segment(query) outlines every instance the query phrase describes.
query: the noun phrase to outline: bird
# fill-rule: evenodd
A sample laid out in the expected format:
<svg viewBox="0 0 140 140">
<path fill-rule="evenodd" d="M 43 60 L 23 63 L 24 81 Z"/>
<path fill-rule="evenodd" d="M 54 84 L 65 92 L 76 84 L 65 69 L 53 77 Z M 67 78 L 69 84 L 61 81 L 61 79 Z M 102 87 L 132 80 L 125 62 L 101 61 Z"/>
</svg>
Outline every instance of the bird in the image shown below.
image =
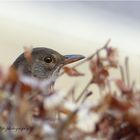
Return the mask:
<svg viewBox="0 0 140 140">
<path fill-rule="evenodd" d="M 18 56 L 11 66 L 11 68 L 15 68 L 13 69 L 18 70 L 23 74 L 29 76 L 28 78 L 30 79 L 30 77 L 36 77 L 31 79 L 42 81 L 47 83 L 48 80 L 50 84 L 46 84 L 44 89 L 44 86 L 42 94 L 39 93 L 35 94 L 30 93 L 29 95 L 30 102 L 31 100 L 34 105 L 34 102 L 37 106 L 38 109 L 39 107 L 39 105 L 42 104 L 42 99 L 43 99 L 55 93 L 54 91 L 54 87 L 55 81 L 58 77 L 59 75 L 59 73 L 62 67 L 66 65 L 77 61 L 86 58 L 82 55 L 75 54 L 67 55 L 63 55 L 52 49 L 44 47 L 37 47 L 32 49 L 30 54 L 31 58 L 31 61 L 29 61 L 26 55 L 26 52 L 24 52 Z M 55 118 L 56 114 L 55 113 L 57 112 L 52 112 L 48 114 L 46 118 L 49 120 L 49 118 Z M 37 115 L 36 114 L 33 110 L 33 115 Z M 41 100 L 40 98 L 41 96 Z"/>
<path fill-rule="evenodd" d="M 17 57 L 17 59 L 13 62 L 12 67 L 14 67 L 16 70 L 21 69 L 22 69 L 23 74 L 35 77 L 39 79 L 55 79 L 57 78 L 62 67 L 66 65 L 77 61 L 86 58 L 82 55 L 76 54 L 67 55 L 63 55 L 52 49 L 44 47 L 35 47 L 37 48 L 33 48 L 31 54 L 32 60 L 30 63 L 27 59 L 23 53 Z"/>
</svg>

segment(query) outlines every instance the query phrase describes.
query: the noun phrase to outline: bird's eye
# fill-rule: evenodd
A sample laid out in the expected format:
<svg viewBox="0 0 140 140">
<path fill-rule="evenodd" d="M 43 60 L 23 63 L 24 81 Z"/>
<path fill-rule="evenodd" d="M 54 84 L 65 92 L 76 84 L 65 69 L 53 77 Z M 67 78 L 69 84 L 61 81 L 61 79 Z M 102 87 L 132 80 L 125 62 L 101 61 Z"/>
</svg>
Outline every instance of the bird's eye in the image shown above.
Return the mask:
<svg viewBox="0 0 140 140">
<path fill-rule="evenodd" d="M 53 61 L 51 57 L 45 57 L 44 60 L 46 63 L 51 63 Z"/>
</svg>

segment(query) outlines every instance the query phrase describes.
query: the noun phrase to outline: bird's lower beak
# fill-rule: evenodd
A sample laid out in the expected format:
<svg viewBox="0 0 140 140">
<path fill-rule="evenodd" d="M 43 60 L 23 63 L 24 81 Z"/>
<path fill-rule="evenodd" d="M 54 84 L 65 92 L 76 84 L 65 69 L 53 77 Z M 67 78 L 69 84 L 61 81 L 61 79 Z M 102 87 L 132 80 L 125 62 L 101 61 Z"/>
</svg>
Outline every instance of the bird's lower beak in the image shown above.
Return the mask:
<svg viewBox="0 0 140 140">
<path fill-rule="evenodd" d="M 65 56 L 64 65 L 72 63 L 85 58 L 83 55 L 78 55 L 72 54 L 74 55 L 65 55 L 64 58 Z"/>
</svg>

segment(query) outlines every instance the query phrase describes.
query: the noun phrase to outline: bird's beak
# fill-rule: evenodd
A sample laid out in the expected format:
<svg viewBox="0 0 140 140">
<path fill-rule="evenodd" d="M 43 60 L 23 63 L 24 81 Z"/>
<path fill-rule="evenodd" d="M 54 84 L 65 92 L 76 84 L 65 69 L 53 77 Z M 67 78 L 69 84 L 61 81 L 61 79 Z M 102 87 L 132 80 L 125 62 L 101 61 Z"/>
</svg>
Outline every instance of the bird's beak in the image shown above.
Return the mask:
<svg viewBox="0 0 140 140">
<path fill-rule="evenodd" d="M 72 54 L 74 55 L 66 55 L 64 56 L 65 60 L 64 61 L 64 65 L 72 63 L 85 58 L 83 55 L 78 55 Z"/>
</svg>

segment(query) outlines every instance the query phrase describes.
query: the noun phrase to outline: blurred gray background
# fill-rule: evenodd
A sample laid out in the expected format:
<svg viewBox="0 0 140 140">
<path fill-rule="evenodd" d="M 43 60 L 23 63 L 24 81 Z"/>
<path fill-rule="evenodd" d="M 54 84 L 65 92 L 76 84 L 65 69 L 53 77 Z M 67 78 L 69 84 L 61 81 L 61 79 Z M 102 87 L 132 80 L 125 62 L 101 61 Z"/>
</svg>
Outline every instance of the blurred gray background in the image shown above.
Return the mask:
<svg viewBox="0 0 140 140">
<path fill-rule="evenodd" d="M 52 48 L 57 50 L 62 53 L 81 53 L 87 55 L 92 53 L 97 47 L 101 47 L 106 41 L 108 38 L 112 38 L 112 44 L 119 48 L 125 53 L 140 54 L 139 48 L 140 40 L 140 26 L 139 28 L 140 20 L 140 2 L 121 2 L 101 1 L 103 2 L 89 1 L 90 2 L 85 1 L 77 2 L 73 1 L 69 2 L 65 1 L 52 1 L 54 2 L 38 1 L 23 1 L 19 2 L 13 1 L 7 2 L 0 2 L 0 59 L 0 63 L 8 66 L 16 57 L 19 53 L 23 51 L 23 46 L 44 46 Z"/>
<path fill-rule="evenodd" d="M 112 39 L 111 44 L 119 49 L 120 53 L 120 59 L 123 64 L 123 58 L 127 55 L 131 57 L 131 72 L 133 79 L 137 78 L 139 82 L 140 77 L 139 72 L 140 71 L 139 62 L 140 48 L 139 50 L 140 40 L 140 2 L 136 2 L 106 1 L 99 2 L 93 1 L 76 1 L 55 1 L 50 2 L 42 1 L 6 1 L 4 2 L 0 2 L 0 65 L 6 68 L 10 65 L 23 50 L 24 46 L 28 47 L 32 46 L 35 47 L 48 47 L 56 50 L 63 54 L 68 54 L 75 53 L 82 54 L 87 56 L 95 52 L 97 48 L 102 47 L 106 41 L 110 38 Z M 88 73 L 87 71 L 87 65 L 84 65 L 80 70 L 83 72 L 87 72 L 89 76 L 87 75 L 85 79 L 79 78 L 83 85 L 87 82 L 90 76 L 90 72 Z M 72 79 L 66 77 L 66 75 L 64 79 L 65 87 L 69 87 L 69 83 L 74 83 Z M 116 74 L 114 72 L 114 77 Z"/>
</svg>

